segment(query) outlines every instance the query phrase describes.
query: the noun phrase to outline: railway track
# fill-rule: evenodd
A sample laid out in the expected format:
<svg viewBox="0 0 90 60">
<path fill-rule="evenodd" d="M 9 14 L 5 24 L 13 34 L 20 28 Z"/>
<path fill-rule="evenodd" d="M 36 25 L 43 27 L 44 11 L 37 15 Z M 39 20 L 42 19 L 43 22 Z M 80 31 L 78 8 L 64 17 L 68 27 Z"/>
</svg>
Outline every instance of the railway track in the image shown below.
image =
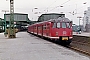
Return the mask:
<svg viewBox="0 0 90 60">
<path fill-rule="evenodd" d="M 69 45 L 68 46 L 64 46 L 65 47 L 70 49 L 84 54 L 90 56 L 90 44 L 87 43 L 79 42 L 78 41 L 74 41 Z M 60 45 L 59 43 L 55 43 Z M 83 48 L 81 46 L 83 46 Z M 63 45 L 62 45 L 63 46 Z M 76 46 L 75 46 L 76 45 Z M 77 46 L 78 46 L 78 47 Z"/>
<path fill-rule="evenodd" d="M 81 42 L 77 41 L 72 41 L 71 45 L 67 47 L 69 47 L 69 48 L 78 52 L 80 52 L 86 55 L 90 56 L 90 44 L 89 44 L 86 42 L 79 41 Z"/>
<path fill-rule="evenodd" d="M 68 46 L 64 46 L 65 47 L 70 49 L 84 54 L 90 56 L 90 45 L 87 43 L 82 42 L 80 41 L 81 42 L 77 41 L 72 41 L 72 43 Z M 60 44 L 56 42 L 49 39 L 43 39 L 45 40 L 59 45 L 63 46 Z M 87 51 L 88 48 L 84 48 L 84 46 L 88 46 L 89 48 L 89 50 Z M 80 46 L 81 44 L 83 47 L 82 49 Z M 77 46 L 78 46 L 78 47 L 77 48 Z M 86 49 L 86 50 L 85 51 L 85 49 Z"/>
<path fill-rule="evenodd" d="M 78 52 L 80 52 L 89 56 L 90 56 L 90 52 L 86 51 L 76 47 L 72 46 L 68 46 L 69 48 Z"/>
<path fill-rule="evenodd" d="M 88 45 L 88 43 L 77 42 L 77 41 L 72 42 L 70 45 L 67 46 L 65 46 L 55 42 L 53 42 L 54 43 L 58 44 L 59 45 L 63 46 L 72 50 L 76 51 L 76 52 L 79 52 L 85 54 L 85 55 L 90 56 L 90 45 Z M 82 45 L 82 46 L 88 46 L 89 47 L 89 50 L 87 51 L 88 48 L 83 49 L 85 48 L 77 47 L 75 45 L 79 46 Z M 49 41 L 52 42 L 52 41 L 49 40 Z M 86 50 L 85 49 L 86 49 Z"/>
</svg>

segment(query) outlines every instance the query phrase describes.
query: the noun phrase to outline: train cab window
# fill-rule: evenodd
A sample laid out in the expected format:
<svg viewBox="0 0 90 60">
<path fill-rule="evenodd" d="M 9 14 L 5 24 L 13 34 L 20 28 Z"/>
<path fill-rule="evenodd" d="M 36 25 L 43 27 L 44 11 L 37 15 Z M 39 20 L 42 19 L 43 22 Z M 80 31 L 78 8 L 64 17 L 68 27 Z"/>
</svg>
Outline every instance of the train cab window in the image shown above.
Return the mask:
<svg viewBox="0 0 90 60">
<path fill-rule="evenodd" d="M 63 22 L 62 24 L 62 28 L 66 28 L 66 23 Z"/>
<path fill-rule="evenodd" d="M 70 29 L 70 23 L 66 23 L 68 29 L 69 27 Z"/>
<path fill-rule="evenodd" d="M 53 28 L 56 28 L 56 23 L 53 23 Z"/>
<path fill-rule="evenodd" d="M 60 22 L 57 23 L 57 28 L 60 28 Z"/>
</svg>

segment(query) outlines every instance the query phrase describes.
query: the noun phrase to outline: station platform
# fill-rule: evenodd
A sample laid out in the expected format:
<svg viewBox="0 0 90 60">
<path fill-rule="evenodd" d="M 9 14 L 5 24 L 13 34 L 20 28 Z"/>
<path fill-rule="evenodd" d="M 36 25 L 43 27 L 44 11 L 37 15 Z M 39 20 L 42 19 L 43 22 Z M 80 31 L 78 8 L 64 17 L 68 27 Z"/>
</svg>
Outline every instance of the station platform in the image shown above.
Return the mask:
<svg viewBox="0 0 90 60">
<path fill-rule="evenodd" d="M 90 33 L 88 32 L 81 32 L 81 34 L 76 33 L 78 32 L 73 32 L 73 35 L 81 36 L 90 37 Z"/>
<path fill-rule="evenodd" d="M 80 53 L 70 50 L 69 49 L 64 47 L 48 41 L 42 39 L 34 36 L 26 32 L 20 32 L 16 34 L 17 38 L 12 39 L 9 39 L 3 36 L 5 35 L 2 33 L 0 33 L 0 60 L 90 60 L 90 58 Z"/>
</svg>

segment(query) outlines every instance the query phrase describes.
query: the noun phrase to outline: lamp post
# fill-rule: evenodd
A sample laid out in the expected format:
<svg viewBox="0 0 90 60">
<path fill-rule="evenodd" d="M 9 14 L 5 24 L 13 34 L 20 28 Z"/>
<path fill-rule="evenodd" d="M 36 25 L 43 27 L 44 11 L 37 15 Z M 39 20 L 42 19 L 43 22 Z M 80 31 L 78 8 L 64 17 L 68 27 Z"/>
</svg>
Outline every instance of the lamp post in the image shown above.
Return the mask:
<svg viewBox="0 0 90 60">
<path fill-rule="evenodd" d="M 80 27 L 80 21 L 82 17 L 80 16 L 76 18 L 79 18 L 79 29 Z"/>
<path fill-rule="evenodd" d="M 32 12 L 33 14 L 37 14 L 37 12 L 33 13 L 34 11 L 34 9 L 37 10 L 39 8 L 34 8 L 33 7 Z M 33 16 L 32 19 L 33 21 Z"/>
<path fill-rule="evenodd" d="M 62 11 L 59 13 L 63 14 L 65 12 Z M 61 8 L 65 7 L 61 5 L 62 6 L 58 6 Z"/>
<path fill-rule="evenodd" d="M 39 9 L 37 8 L 33 8 L 32 11 L 32 13 L 34 9 Z"/>
</svg>

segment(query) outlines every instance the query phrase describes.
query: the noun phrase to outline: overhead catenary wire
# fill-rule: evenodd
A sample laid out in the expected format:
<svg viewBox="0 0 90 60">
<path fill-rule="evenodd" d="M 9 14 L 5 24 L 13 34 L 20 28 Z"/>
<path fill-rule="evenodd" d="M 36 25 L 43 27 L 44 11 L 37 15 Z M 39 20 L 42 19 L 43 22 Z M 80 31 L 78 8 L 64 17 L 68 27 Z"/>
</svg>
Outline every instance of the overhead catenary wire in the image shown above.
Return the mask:
<svg viewBox="0 0 90 60">
<path fill-rule="evenodd" d="M 44 10 L 44 11 L 48 9 L 50 7 L 55 3 L 58 1 L 56 0 L 45 9 Z"/>
<path fill-rule="evenodd" d="M 64 4 L 65 4 L 71 0 L 69 0 L 65 2 L 58 6 L 57 6 L 50 10 L 51 11 L 59 7 Z M 49 12 L 49 11 L 48 10 L 48 12 Z M 47 12 L 46 11 L 46 13 L 47 13 Z"/>
<path fill-rule="evenodd" d="M 53 4 L 57 2 L 57 0 L 55 0 L 52 4 L 47 7 L 48 8 L 52 6 Z"/>
<path fill-rule="evenodd" d="M 86 6 L 87 2 L 86 2 L 82 4 L 86 4 L 85 5 L 77 8 L 77 4 L 76 3 L 76 7 L 73 11 L 72 9 L 72 14 L 75 15 L 76 14 L 80 14 L 81 12 L 78 13 L 78 10 L 80 10 L 85 7 L 83 6 Z M 76 12 L 75 13 L 75 11 L 76 11 Z"/>
<path fill-rule="evenodd" d="M 52 4 L 49 5 L 46 9 L 47 11 L 46 13 L 51 11 L 63 5 L 71 0 L 69 0 L 61 4 L 62 5 L 56 6 L 56 7 L 50 7 L 57 2 L 57 0 L 54 1 Z M 26 11 L 29 11 L 32 10 L 32 8 L 15 8 L 15 10 L 26 10 Z M 76 10 L 80 10 L 82 7 L 79 8 L 76 8 L 76 9 L 72 10 L 72 12 L 75 12 Z M 45 10 L 44 8 L 42 10 Z M 49 7 L 51 10 L 49 10 Z M 48 11 L 47 8 L 48 8 Z M 52 9 L 51 9 L 52 8 Z"/>
</svg>

